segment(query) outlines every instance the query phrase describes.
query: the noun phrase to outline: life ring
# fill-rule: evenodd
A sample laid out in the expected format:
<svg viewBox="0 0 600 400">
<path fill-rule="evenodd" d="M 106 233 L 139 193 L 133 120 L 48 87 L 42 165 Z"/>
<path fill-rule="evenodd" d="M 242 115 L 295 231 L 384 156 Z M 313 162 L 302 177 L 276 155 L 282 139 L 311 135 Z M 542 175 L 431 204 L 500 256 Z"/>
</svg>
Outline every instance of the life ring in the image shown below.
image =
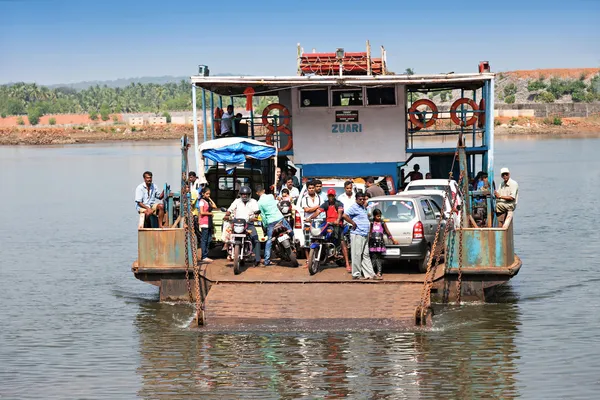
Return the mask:
<svg viewBox="0 0 600 400">
<path fill-rule="evenodd" d="M 419 99 L 413 103 L 409 110 L 409 118 L 413 125 L 419 129 L 431 127 L 436 122 L 438 115 L 438 109 L 436 105 L 432 101 L 428 99 Z M 424 124 L 417 116 L 417 107 L 422 105 L 427 105 L 432 111 L 432 115 L 430 119 Z"/>
<path fill-rule="evenodd" d="M 272 110 L 279 110 L 283 114 L 283 118 L 279 120 L 282 123 L 278 125 L 277 130 L 281 132 L 283 128 L 287 128 L 290 122 L 290 113 L 288 109 L 283 105 L 279 103 L 273 103 L 264 108 L 262 115 L 262 124 L 267 128 L 268 132 L 273 133 L 275 132 L 275 128 L 273 124 L 269 122 L 268 115 Z"/>
<path fill-rule="evenodd" d="M 214 111 L 213 120 L 215 132 L 218 135 L 222 134 L 221 133 L 221 119 L 223 114 L 223 110 L 218 107 L 216 107 Z"/>
<path fill-rule="evenodd" d="M 486 120 L 486 116 L 485 99 L 481 99 L 479 106 L 478 123 L 477 122 L 478 128 L 484 128 L 485 126 Z"/>
<path fill-rule="evenodd" d="M 477 116 L 479 108 L 473 99 L 466 98 L 460 98 L 453 103 L 450 109 L 450 113 L 451 119 L 455 124 L 462 127 L 474 125 L 477 120 L 478 116 Z M 461 121 L 457 115 L 457 108 L 463 104 L 468 104 L 472 108 L 474 112 L 472 116 L 465 122 Z"/>
<path fill-rule="evenodd" d="M 293 145 L 292 133 L 290 129 L 284 126 L 281 126 L 281 130 L 279 126 L 277 130 L 281 132 L 284 134 L 289 135 L 288 141 L 286 145 L 282 148 L 278 148 L 278 152 L 292 150 L 290 149 L 294 146 Z M 274 131 L 272 132 L 268 132 L 266 135 L 266 144 L 273 145 L 273 139 Z"/>
</svg>

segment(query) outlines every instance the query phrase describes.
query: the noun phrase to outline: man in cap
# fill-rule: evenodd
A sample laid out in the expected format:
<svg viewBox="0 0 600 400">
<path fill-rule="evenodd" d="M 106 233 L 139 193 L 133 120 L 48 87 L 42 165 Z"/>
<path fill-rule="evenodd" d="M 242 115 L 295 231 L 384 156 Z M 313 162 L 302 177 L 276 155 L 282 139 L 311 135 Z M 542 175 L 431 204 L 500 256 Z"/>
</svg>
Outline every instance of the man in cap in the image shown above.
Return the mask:
<svg viewBox="0 0 600 400">
<path fill-rule="evenodd" d="M 498 191 L 494 191 L 494 195 L 496 199 L 496 213 L 500 226 L 503 225 L 509 211 L 514 211 L 517 205 L 518 199 L 518 185 L 516 181 L 510 178 L 510 172 L 508 168 L 501 168 L 501 176 L 503 180 Z"/>
</svg>

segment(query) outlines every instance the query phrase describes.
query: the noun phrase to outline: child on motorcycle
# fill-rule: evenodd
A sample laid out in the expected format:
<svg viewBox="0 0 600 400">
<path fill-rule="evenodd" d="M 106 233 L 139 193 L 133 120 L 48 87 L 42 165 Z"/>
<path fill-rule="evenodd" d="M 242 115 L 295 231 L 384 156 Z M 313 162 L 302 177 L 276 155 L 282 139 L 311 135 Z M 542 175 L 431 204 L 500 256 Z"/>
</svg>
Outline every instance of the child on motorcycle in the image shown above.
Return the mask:
<svg viewBox="0 0 600 400">
<path fill-rule="evenodd" d="M 393 244 L 397 244 L 397 241 L 392 236 L 386 224 L 382 219 L 382 213 L 380 209 L 376 208 L 372 211 L 373 219 L 370 227 L 369 238 L 369 247 L 371 260 L 376 273 L 376 279 L 382 279 L 382 272 L 383 256 L 386 250 L 385 244 L 383 240 L 384 233 Z"/>
</svg>

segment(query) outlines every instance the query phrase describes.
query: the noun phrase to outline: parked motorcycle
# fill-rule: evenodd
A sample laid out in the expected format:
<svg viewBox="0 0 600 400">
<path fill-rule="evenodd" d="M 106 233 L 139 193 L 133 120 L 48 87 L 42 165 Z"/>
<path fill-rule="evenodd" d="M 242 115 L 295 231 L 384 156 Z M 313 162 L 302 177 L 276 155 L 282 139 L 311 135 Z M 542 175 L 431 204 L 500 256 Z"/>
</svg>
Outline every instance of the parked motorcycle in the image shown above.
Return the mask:
<svg viewBox="0 0 600 400">
<path fill-rule="evenodd" d="M 334 261 L 339 265 L 344 265 L 343 255 L 341 245 L 341 237 L 334 241 L 334 226 L 323 219 L 316 219 L 310 221 L 308 228 L 310 231 L 310 237 L 311 241 L 308 262 L 308 267 L 310 275 L 314 275 L 319 271 L 321 264 L 327 264 Z M 349 225 L 344 225 L 340 236 L 343 237 L 347 235 L 349 230 Z"/>
<path fill-rule="evenodd" d="M 234 274 L 238 275 L 241 271 L 241 267 L 247 262 L 250 262 L 254 260 L 252 238 L 251 232 L 249 229 L 249 223 L 246 219 L 240 218 L 234 218 L 231 223 L 231 232 L 228 250 L 228 254 L 233 260 Z"/>
<path fill-rule="evenodd" d="M 291 232 L 284 226 L 283 221 L 278 222 L 273 229 L 271 241 L 272 241 L 272 252 L 280 259 L 291 263 L 293 267 L 298 267 L 298 263 L 295 251 L 295 245 L 291 239 L 290 234 Z"/>
<path fill-rule="evenodd" d="M 287 200 L 283 200 L 278 203 L 278 207 L 284 218 L 288 223 L 291 226 L 293 226 L 292 214 L 292 210 L 293 211 L 291 202 Z"/>
</svg>

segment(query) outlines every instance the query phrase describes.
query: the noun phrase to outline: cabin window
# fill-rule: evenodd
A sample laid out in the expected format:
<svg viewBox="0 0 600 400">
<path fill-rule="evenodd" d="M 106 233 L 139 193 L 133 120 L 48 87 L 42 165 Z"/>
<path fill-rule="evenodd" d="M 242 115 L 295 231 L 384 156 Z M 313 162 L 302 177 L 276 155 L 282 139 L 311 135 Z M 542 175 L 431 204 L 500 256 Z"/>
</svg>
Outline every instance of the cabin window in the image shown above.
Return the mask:
<svg viewBox="0 0 600 400">
<path fill-rule="evenodd" d="M 332 106 L 363 106 L 363 93 L 361 87 L 356 89 L 350 89 L 332 90 Z"/>
<path fill-rule="evenodd" d="M 328 89 L 306 89 L 300 91 L 300 103 L 301 107 L 328 107 Z"/>
<path fill-rule="evenodd" d="M 367 88 L 367 105 L 371 106 L 376 105 L 396 105 L 395 87 L 377 87 L 375 88 Z"/>
</svg>

